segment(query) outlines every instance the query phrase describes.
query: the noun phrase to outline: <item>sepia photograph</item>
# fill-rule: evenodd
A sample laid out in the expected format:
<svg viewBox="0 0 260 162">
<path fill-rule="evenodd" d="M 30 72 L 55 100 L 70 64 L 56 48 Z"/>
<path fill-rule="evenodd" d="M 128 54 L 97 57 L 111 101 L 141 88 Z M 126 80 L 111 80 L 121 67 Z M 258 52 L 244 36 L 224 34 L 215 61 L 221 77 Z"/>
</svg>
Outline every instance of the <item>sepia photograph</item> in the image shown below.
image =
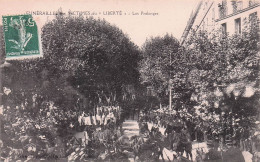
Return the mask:
<svg viewBox="0 0 260 162">
<path fill-rule="evenodd" d="M 201 162 L 260 162 L 260 13 L 260 0 L 60 0 L 0 0 L 0 162 Z"/>
</svg>

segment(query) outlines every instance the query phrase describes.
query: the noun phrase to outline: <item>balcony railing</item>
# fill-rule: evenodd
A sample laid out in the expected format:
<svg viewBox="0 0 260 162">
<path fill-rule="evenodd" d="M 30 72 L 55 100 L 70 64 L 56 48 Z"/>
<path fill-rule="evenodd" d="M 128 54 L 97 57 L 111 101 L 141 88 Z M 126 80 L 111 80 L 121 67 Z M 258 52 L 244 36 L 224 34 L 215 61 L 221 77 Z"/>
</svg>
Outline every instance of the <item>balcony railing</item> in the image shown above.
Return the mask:
<svg viewBox="0 0 260 162">
<path fill-rule="evenodd" d="M 226 17 L 227 13 L 227 5 L 224 1 L 220 4 L 218 4 L 219 10 L 219 17 L 222 18 Z"/>
<path fill-rule="evenodd" d="M 238 10 L 234 13 L 230 14 L 229 15 L 225 14 L 227 12 L 223 11 L 221 12 L 225 12 L 224 13 L 220 13 L 219 19 L 216 19 L 215 22 L 221 21 L 222 20 L 233 16 L 239 14 L 243 12 L 245 12 L 249 10 L 260 6 L 260 3 L 254 3 L 254 5 L 248 7 L 240 10 Z M 219 7 L 221 7 L 220 5 Z"/>
</svg>

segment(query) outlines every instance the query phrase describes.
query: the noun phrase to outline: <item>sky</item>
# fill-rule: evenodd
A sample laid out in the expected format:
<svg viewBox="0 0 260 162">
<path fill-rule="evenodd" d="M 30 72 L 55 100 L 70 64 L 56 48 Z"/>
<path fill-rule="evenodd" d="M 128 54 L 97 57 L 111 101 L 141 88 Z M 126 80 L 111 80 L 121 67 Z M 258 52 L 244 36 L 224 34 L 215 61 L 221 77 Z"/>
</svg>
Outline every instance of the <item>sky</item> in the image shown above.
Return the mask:
<svg viewBox="0 0 260 162">
<path fill-rule="evenodd" d="M 72 13 L 79 16 L 80 12 L 84 15 L 93 14 L 93 18 L 104 18 L 105 20 L 118 27 L 137 45 L 141 47 L 148 37 L 162 36 L 167 33 L 172 34 L 175 38 L 180 39 L 192 11 L 196 6 L 199 0 L 119 0 L 49 0 L 0 0 L 0 16 L 26 14 L 31 13 L 39 28 L 40 28 L 48 21 L 53 19 L 55 13 L 60 7 L 65 14 Z M 149 15 L 146 14 L 148 11 Z M 2 24 L 1 20 L 0 24 Z"/>
</svg>

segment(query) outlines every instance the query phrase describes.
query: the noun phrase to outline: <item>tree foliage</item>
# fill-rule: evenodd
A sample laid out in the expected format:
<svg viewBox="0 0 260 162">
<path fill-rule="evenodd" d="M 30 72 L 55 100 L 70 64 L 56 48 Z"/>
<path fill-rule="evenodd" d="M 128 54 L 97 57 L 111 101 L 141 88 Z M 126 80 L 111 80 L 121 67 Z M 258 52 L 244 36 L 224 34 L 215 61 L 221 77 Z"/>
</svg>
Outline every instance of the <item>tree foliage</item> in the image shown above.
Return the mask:
<svg viewBox="0 0 260 162">
<path fill-rule="evenodd" d="M 191 68 L 189 59 L 190 59 L 186 49 L 180 46 L 179 42 L 173 37 L 167 34 L 163 37 L 157 37 L 147 40 L 143 46 L 142 52 L 143 54 L 143 58 L 140 64 L 140 72 L 143 80 L 142 81 L 147 84 L 152 86 L 155 91 L 157 95 L 164 104 L 168 103 L 169 87 L 171 87 L 173 94 L 175 107 L 179 107 L 181 103 L 187 106 L 191 104 L 190 97 L 193 91 L 189 80 L 188 79 Z"/>
<path fill-rule="evenodd" d="M 244 28 L 242 33 L 233 35 L 222 34 L 219 30 L 213 31 L 211 34 L 206 31 L 200 31 L 192 33 L 191 36 L 182 47 L 178 43 L 175 39 L 170 36 L 152 38 L 145 43 L 143 47 L 143 58 L 140 65 L 140 71 L 143 81 L 152 85 L 161 98 L 167 98 L 169 89 L 168 87 L 170 78 L 172 82 L 173 100 L 178 102 L 173 106 L 177 109 L 188 108 L 197 118 L 201 118 L 207 123 L 214 123 L 216 126 L 219 121 L 211 121 L 210 116 L 219 115 L 223 112 L 226 120 L 233 121 L 228 124 L 235 124 L 233 120 L 245 122 L 252 126 L 254 121 L 257 119 L 259 112 L 258 107 L 260 106 L 259 99 L 259 64 L 260 58 L 259 47 L 259 24 L 257 20 L 251 21 L 244 20 Z M 238 122 L 236 124 L 245 126 L 245 124 Z"/>
<path fill-rule="evenodd" d="M 142 59 L 140 62 L 139 67 L 141 75 L 142 82 L 146 84 L 147 85 L 151 85 L 156 92 L 156 93 L 160 95 L 165 94 L 168 90 L 169 80 L 173 77 L 170 75 L 173 75 L 174 63 L 171 63 L 171 61 L 174 61 L 174 57 L 175 57 L 179 47 L 179 42 L 173 37 L 167 34 L 163 37 L 157 37 L 148 39 L 145 43 L 142 48 Z M 172 57 L 173 59 L 170 58 Z"/>
<path fill-rule="evenodd" d="M 186 50 L 189 54 L 192 69 L 189 75 L 189 79 L 194 89 L 193 98 L 198 104 L 200 108 L 204 113 L 204 120 L 209 121 L 205 118 L 214 112 L 219 114 L 224 113 L 224 117 L 228 120 L 228 129 L 232 129 L 232 125 L 238 125 L 244 127 L 253 126 L 258 117 L 259 112 L 258 107 L 260 106 L 259 99 L 259 64 L 260 58 L 259 47 L 259 30 L 258 23 L 247 22 L 247 20 L 244 20 L 245 23 L 243 33 L 231 35 L 221 34 L 218 30 L 212 33 L 208 33 L 205 31 L 201 31 L 194 33 L 186 45 Z M 242 122 L 246 123 L 248 124 L 243 124 Z"/>
<path fill-rule="evenodd" d="M 28 92 L 29 91 L 44 95 L 47 99 L 52 101 L 61 106 L 68 107 L 76 103 L 78 98 L 84 98 L 86 104 L 90 104 L 86 107 L 92 107 L 101 101 L 104 104 L 111 104 L 112 101 L 116 102 L 121 101 L 125 93 L 131 93 L 127 87 L 130 85 L 134 87 L 139 84 L 139 74 L 137 67 L 139 56 L 139 50 L 121 30 L 115 26 L 110 24 L 104 20 L 91 18 L 75 17 L 66 17 L 62 15 L 58 15 L 55 19 L 45 24 L 42 29 L 42 43 L 44 56 L 41 58 L 29 60 L 10 61 L 16 70 L 12 71 L 17 79 L 12 78 L 12 86 L 17 85 L 17 89 L 21 88 Z"/>
</svg>

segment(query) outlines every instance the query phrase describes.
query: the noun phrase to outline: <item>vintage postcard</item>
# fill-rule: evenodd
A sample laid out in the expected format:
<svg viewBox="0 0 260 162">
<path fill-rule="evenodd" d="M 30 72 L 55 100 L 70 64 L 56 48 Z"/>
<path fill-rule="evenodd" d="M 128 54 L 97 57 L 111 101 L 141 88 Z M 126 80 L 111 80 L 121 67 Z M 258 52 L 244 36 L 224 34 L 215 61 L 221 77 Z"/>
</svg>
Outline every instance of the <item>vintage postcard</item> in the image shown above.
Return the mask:
<svg viewBox="0 0 260 162">
<path fill-rule="evenodd" d="M 53 161 L 81 161 L 156 162 L 164 161 L 175 162 L 189 161 L 204 162 L 216 161 L 229 162 L 260 162 L 260 79 L 259 75 L 260 61 L 260 30 L 259 26 L 260 8 L 260 0 L 86 0 L 0 0 L 0 161 L 9 162 L 18 161 L 22 162 Z"/>
</svg>

